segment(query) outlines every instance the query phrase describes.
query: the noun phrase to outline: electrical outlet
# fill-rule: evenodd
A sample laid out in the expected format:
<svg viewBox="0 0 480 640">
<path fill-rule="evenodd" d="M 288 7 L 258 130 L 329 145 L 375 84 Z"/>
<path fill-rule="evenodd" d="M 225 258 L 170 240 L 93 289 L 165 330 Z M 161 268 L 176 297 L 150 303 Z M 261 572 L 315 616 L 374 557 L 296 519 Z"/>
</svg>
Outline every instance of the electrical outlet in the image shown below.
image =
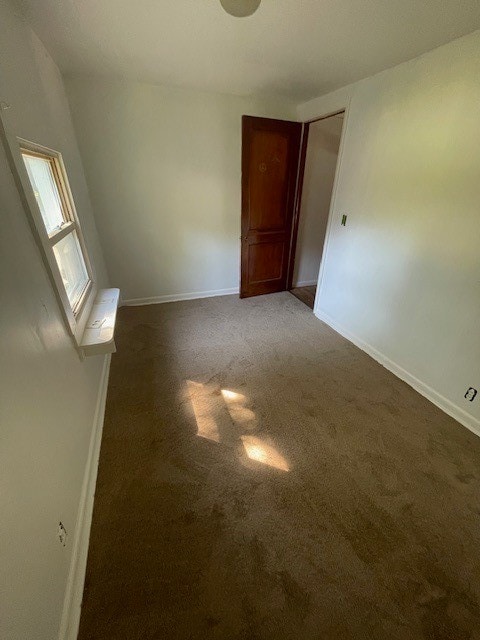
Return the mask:
<svg viewBox="0 0 480 640">
<path fill-rule="evenodd" d="M 478 392 L 476 391 L 478 390 L 472 387 L 469 387 L 464 396 L 464 398 L 471 402 L 474 400 Z"/>
<path fill-rule="evenodd" d="M 346 226 L 347 216 L 348 215 L 344 214 L 342 216 L 341 224 L 342 226 Z"/>
<path fill-rule="evenodd" d="M 67 532 L 62 522 L 59 522 L 57 535 L 58 535 L 59 540 L 63 547 L 67 546 L 66 545 L 67 539 Z"/>
</svg>

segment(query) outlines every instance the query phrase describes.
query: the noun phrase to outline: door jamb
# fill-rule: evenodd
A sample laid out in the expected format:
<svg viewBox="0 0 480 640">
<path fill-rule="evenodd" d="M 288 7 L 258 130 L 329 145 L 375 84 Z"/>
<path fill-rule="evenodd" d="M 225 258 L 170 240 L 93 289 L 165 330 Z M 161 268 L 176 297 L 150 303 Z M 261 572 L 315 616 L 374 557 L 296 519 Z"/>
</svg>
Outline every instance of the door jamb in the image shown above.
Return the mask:
<svg viewBox="0 0 480 640">
<path fill-rule="evenodd" d="M 310 124 L 316 122 L 327 119 L 336 115 L 338 115 L 342 113 L 346 113 L 346 107 L 345 107 L 321 116 L 306 121 L 306 124 Z"/>
<path fill-rule="evenodd" d="M 303 188 L 304 176 L 310 123 L 303 123 L 302 132 L 302 136 L 299 157 L 297 176 L 294 210 L 290 243 L 290 249 L 289 262 L 287 274 L 286 289 L 287 291 L 291 290 L 292 286 L 294 271 L 296 248 L 299 225 L 300 210 Z"/>
<path fill-rule="evenodd" d="M 348 102 L 345 107 L 329 115 L 335 115 L 344 112 L 344 121 L 342 129 L 339 149 L 330 205 L 328 217 L 322 257 L 318 276 L 317 289 L 314 304 L 314 314 L 318 315 L 318 307 L 321 294 L 324 273 L 327 260 L 327 256 L 333 224 L 333 215 L 335 208 L 335 202 L 337 197 L 339 177 L 341 170 L 344 154 L 345 143 L 348 123 L 350 103 Z M 323 117 L 319 119 L 325 119 Z"/>
<path fill-rule="evenodd" d="M 297 181 L 297 190 L 292 228 L 291 249 L 289 266 L 287 280 L 287 291 L 292 289 L 295 262 L 296 248 L 298 234 L 301 206 L 308 139 L 309 128 L 310 124 L 344 113 L 344 121 L 342 129 L 334 181 L 323 248 L 322 260 L 320 266 L 318 277 L 317 288 L 314 306 L 314 313 L 316 310 L 323 278 L 324 266 L 332 224 L 332 220 L 338 182 L 338 177 L 340 170 L 344 144 L 347 123 L 348 105 L 344 107 L 315 118 L 308 120 L 304 124 L 299 161 L 299 167 Z"/>
</svg>

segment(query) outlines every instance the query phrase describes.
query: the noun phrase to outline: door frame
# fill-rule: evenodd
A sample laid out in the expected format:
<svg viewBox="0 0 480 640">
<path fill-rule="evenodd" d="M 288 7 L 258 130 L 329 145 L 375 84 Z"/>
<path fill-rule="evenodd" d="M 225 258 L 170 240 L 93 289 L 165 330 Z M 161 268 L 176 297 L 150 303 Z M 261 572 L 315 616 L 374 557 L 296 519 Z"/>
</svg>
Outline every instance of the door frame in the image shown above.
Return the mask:
<svg viewBox="0 0 480 640">
<path fill-rule="evenodd" d="M 287 291 L 291 290 L 292 286 L 294 270 L 299 223 L 300 212 L 303 189 L 304 176 L 310 123 L 307 122 L 302 125 L 302 134 L 300 146 L 299 159 L 297 174 L 295 201 L 294 207 L 290 245 L 290 250 L 286 286 Z"/>
<path fill-rule="evenodd" d="M 292 286 L 295 263 L 296 251 L 302 199 L 305 168 L 308 145 L 308 137 L 310 124 L 332 117 L 341 113 L 344 113 L 344 121 L 342 129 L 334 180 L 328 216 L 322 255 L 318 277 L 316 294 L 313 311 L 316 315 L 323 281 L 324 270 L 332 227 L 333 212 L 338 189 L 338 179 L 340 172 L 343 156 L 345 136 L 347 127 L 349 111 L 349 104 L 345 106 L 308 120 L 304 122 L 301 145 L 297 181 L 297 191 L 292 228 L 291 251 L 287 281 L 287 290 L 291 290 Z"/>
</svg>

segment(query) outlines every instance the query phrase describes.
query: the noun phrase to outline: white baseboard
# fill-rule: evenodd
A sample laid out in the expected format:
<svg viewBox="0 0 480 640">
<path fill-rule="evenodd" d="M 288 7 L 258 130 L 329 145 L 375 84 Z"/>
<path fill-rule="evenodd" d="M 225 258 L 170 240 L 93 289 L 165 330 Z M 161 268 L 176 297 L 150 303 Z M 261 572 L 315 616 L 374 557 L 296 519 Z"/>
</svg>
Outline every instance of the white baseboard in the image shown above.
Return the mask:
<svg viewBox="0 0 480 640">
<path fill-rule="evenodd" d="M 234 288 L 214 290 L 195 292 L 190 293 L 165 295 L 153 297 L 129 299 L 121 301 L 121 306 L 137 306 L 153 304 L 160 304 L 188 300 L 207 298 L 228 295 L 239 294 L 239 287 Z"/>
<path fill-rule="evenodd" d="M 318 281 L 319 280 L 308 280 L 304 281 L 301 281 L 297 282 L 292 285 L 293 287 L 297 287 L 312 286 L 317 285 Z"/>
<path fill-rule="evenodd" d="M 110 366 L 111 354 L 108 354 L 105 358 L 102 372 L 88 454 L 79 505 L 72 549 L 72 553 L 59 634 L 59 640 L 76 640 L 78 634 L 85 577 L 92 516 L 99 458 L 102 435 Z"/>
<path fill-rule="evenodd" d="M 316 317 L 327 324 L 337 332 L 369 355 L 399 378 L 408 384 L 414 389 L 442 410 L 478 436 L 480 436 L 480 421 L 427 385 L 369 344 L 351 333 L 330 317 L 319 310 L 314 311 Z"/>
</svg>

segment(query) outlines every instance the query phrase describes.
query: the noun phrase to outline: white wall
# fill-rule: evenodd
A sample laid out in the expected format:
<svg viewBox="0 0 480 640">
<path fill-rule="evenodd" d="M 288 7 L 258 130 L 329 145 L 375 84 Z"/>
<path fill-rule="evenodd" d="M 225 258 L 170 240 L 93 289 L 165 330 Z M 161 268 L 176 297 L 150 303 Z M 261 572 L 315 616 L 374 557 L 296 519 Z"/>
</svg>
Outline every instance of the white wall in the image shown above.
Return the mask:
<svg viewBox="0 0 480 640">
<path fill-rule="evenodd" d="M 293 286 L 303 286 L 317 282 L 322 255 L 338 156 L 343 120 L 343 116 L 337 116 L 310 123 L 307 148 L 297 243 L 295 258 Z"/>
<path fill-rule="evenodd" d="M 33 237 L 0 140 L 0 280 L 1 296 L 0 319 L 0 413 L 1 435 L 0 461 L 0 637 L 4 640 L 53 640 L 57 637 L 71 555 L 77 513 L 104 358 L 96 357 L 81 362 L 66 329 L 39 251 Z M 0 99 L 11 106 L 3 114 L 10 128 L 20 136 L 62 151 L 67 168 L 79 215 L 100 285 L 105 285 L 107 280 L 91 210 L 88 194 L 61 78 L 57 69 L 36 37 L 15 14 L 6 0 L 0 0 Z M 56 537 L 59 520 L 65 524 L 68 534 L 67 546 L 63 548 Z"/>
<path fill-rule="evenodd" d="M 428 394 L 473 427 L 480 428 L 480 396 L 473 404 L 463 398 L 466 388 L 473 386 L 480 390 L 480 117 L 480 35 L 478 31 L 412 61 L 298 107 L 298 117 L 308 119 L 349 105 L 340 160 L 338 186 L 334 203 L 334 216 L 326 252 L 317 311 L 345 333 L 378 352 L 419 380 Z M 347 227 L 339 226 L 342 213 L 348 213 Z"/>
<path fill-rule="evenodd" d="M 178 89 L 131 82 L 117 82 L 83 77 L 67 78 L 66 85 L 100 235 L 112 281 L 121 288 L 123 300 L 238 288 L 240 253 L 241 141 L 241 115 L 248 114 L 287 118 L 295 113 L 292 109 L 277 102 Z"/>
</svg>

